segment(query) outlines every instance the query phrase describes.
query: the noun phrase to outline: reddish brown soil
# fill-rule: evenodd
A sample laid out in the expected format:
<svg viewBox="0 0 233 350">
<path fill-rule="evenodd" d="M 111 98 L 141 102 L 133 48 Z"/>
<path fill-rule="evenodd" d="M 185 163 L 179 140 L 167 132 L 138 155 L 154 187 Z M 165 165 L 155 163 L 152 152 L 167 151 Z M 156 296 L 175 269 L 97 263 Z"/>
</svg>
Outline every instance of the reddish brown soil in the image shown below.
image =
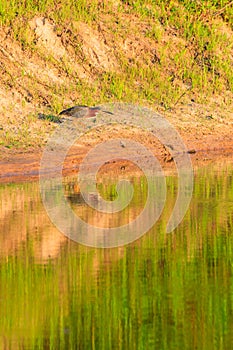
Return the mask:
<svg viewBox="0 0 233 350">
<path fill-rule="evenodd" d="M 209 133 L 199 134 L 193 130 L 190 132 L 180 130 L 180 133 L 189 151 L 192 163 L 194 167 L 201 166 L 214 162 L 233 161 L 233 134 L 230 129 L 227 134 L 224 130 L 223 134 Z M 2 151 L 1 154 L 0 166 L 1 170 L 0 177 L 0 183 L 22 182 L 38 180 L 39 174 L 40 161 L 43 150 L 37 151 L 33 150 L 25 153 L 17 151 Z M 90 140 L 87 136 L 84 140 L 80 140 L 79 144 L 71 149 L 64 163 L 63 172 L 64 175 L 73 175 L 77 173 L 79 165 L 86 153 L 96 144 L 105 140 L 107 136 L 102 132 L 101 137 L 98 135 L 91 135 Z M 175 170 L 175 165 L 169 153 L 155 138 L 150 135 L 146 137 L 143 133 L 134 136 L 134 140 L 142 143 L 150 149 L 151 149 L 159 161 L 164 170 Z M 125 161 L 111 161 L 102 167 L 101 172 L 110 176 L 114 175 L 120 176 L 127 173 L 133 175 L 138 171 L 133 164 Z M 124 138 L 132 138 L 132 132 L 124 130 Z M 107 138 L 109 139 L 109 134 Z"/>
</svg>

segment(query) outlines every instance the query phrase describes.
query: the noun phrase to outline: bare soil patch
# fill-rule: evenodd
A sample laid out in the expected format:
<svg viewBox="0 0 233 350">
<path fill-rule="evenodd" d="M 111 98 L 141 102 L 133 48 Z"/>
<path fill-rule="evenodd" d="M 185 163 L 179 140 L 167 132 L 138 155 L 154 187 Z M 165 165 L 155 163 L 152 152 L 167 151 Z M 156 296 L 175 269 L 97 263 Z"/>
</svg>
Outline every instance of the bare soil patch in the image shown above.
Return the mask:
<svg viewBox="0 0 233 350">
<path fill-rule="evenodd" d="M 181 136 L 188 149 L 191 159 L 194 168 L 216 162 L 233 162 L 233 135 L 229 125 L 214 124 L 211 119 L 209 124 L 200 126 L 185 122 L 183 126 L 178 128 Z M 63 176 L 74 175 L 78 173 L 79 166 L 88 151 L 96 145 L 112 138 L 129 138 L 142 144 L 152 151 L 159 161 L 164 171 L 175 173 L 176 169 L 174 161 L 171 156 L 168 149 L 162 145 L 154 136 L 144 131 L 135 132 L 135 130 L 127 129 L 119 125 L 114 126 L 110 126 L 106 129 L 93 131 L 83 137 L 70 149 L 63 166 Z M 39 176 L 40 160 L 42 155 L 43 149 L 38 150 L 32 149 L 26 152 L 8 150 L 1 150 L 0 155 L 1 159 L 0 164 L 1 171 L 0 178 L 0 183 L 19 182 L 38 180 Z M 116 159 L 111 161 L 100 169 L 100 175 L 114 176 L 121 177 L 141 174 L 141 170 L 136 168 L 134 164 L 123 160 L 117 160 L 117 154 Z"/>
</svg>

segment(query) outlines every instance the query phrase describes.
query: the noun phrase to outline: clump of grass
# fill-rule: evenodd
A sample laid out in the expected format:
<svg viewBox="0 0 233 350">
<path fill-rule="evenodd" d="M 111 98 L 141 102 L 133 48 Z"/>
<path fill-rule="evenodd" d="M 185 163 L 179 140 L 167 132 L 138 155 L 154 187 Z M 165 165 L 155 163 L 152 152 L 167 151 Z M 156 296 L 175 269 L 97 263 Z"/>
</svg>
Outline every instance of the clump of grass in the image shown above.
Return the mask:
<svg viewBox="0 0 233 350">
<path fill-rule="evenodd" d="M 61 118 L 60 120 L 59 116 L 56 116 L 52 114 L 45 115 L 47 114 L 45 114 L 39 113 L 38 118 L 42 120 L 45 120 L 56 123 L 61 123 Z"/>
</svg>

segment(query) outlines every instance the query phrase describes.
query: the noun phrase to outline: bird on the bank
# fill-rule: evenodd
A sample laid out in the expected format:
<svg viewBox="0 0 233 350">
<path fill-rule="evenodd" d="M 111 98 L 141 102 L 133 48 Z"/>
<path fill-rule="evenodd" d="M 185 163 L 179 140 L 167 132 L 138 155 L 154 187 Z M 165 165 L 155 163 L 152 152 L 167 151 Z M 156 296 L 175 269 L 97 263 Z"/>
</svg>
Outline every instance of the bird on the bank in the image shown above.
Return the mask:
<svg viewBox="0 0 233 350">
<path fill-rule="evenodd" d="M 37 114 L 39 119 L 47 120 L 51 121 L 55 123 L 60 123 L 64 122 L 66 118 L 60 118 L 60 116 L 67 116 L 73 118 L 92 118 L 96 116 L 99 112 L 106 113 L 112 115 L 113 115 L 113 113 L 105 110 L 98 106 L 94 107 L 89 107 L 85 105 L 77 105 L 61 111 L 58 116 L 56 116 L 52 114 L 48 115 L 41 113 Z"/>
<path fill-rule="evenodd" d="M 81 117 L 88 118 L 94 117 L 100 112 L 105 112 L 103 113 L 113 114 L 113 113 L 103 110 L 99 107 L 89 107 L 85 105 L 78 105 L 71 107 L 60 112 L 59 115 L 64 115 L 73 117 L 78 118 L 83 118 Z"/>
</svg>

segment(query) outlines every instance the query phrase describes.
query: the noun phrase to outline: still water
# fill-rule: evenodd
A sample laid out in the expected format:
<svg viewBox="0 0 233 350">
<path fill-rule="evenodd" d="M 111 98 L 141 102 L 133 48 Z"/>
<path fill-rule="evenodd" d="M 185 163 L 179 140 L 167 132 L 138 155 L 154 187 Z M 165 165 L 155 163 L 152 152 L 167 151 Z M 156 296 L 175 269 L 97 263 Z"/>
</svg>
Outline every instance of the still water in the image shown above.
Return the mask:
<svg viewBox="0 0 233 350">
<path fill-rule="evenodd" d="M 162 215 L 149 232 L 135 242 L 121 247 L 109 249 L 99 249 L 83 246 L 68 239 L 52 225 L 41 202 L 38 183 L 0 185 L 0 196 L 0 349 L 165 349 L 198 349 L 209 350 L 232 349 L 233 344 L 233 164 L 227 164 L 221 167 L 203 168 L 196 171 L 193 196 L 189 209 L 181 224 L 170 234 L 166 234 L 166 222 L 172 211 L 177 193 L 177 177 L 167 176 L 167 199 Z M 72 179 L 66 180 L 64 184 L 64 192 L 74 211 L 84 219 L 104 226 L 109 225 L 115 226 L 125 224 L 139 213 L 145 202 L 146 185 L 144 178 L 133 178 L 135 193 L 131 204 L 120 215 L 102 216 L 86 206 L 79 195 L 76 180 Z M 105 199 L 114 199 L 115 193 L 114 186 L 103 183 L 99 188 Z"/>
</svg>

